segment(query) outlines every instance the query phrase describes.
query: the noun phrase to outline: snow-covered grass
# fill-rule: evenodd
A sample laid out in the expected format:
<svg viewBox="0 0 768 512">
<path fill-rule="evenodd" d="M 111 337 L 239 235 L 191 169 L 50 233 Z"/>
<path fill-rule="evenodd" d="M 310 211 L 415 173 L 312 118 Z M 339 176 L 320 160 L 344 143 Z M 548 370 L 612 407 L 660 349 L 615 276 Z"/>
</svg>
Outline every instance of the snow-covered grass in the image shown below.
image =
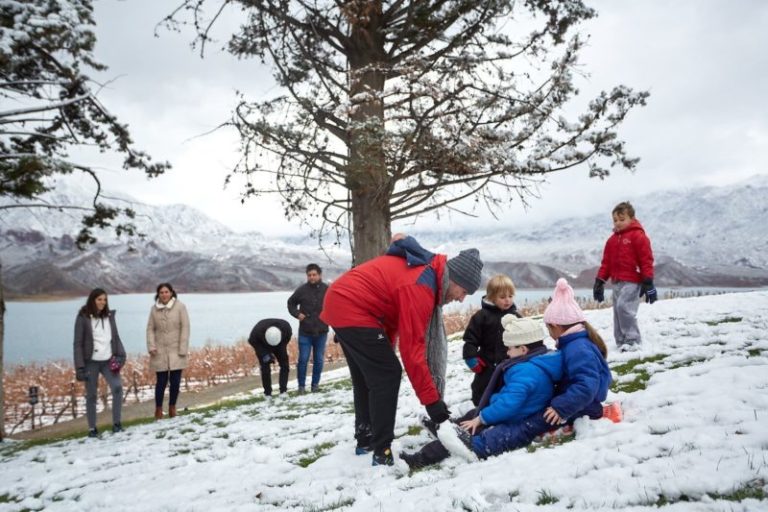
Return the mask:
<svg viewBox="0 0 768 512">
<path fill-rule="evenodd" d="M 539 445 L 475 463 L 454 456 L 439 466 L 411 473 L 399 459 L 395 467 L 371 467 L 370 456 L 354 456 L 351 384 L 344 368 L 327 375 L 322 392 L 267 401 L 256 395 L 244 396 L 170 420 L 131 426 L 123 433 L 95 439 L 78 438 L 42 445 L 9 442 L 0 449 L 0 511 L 39 510 L 242 510 L 353 511 L 542 510 L 684 510 L 743 511 L 768 510 L 768 291 L 663 301 L 641 307 L 640 316 L 644 342 L 641 352 L 609 354 L 617 379 L 608 401 L 622 401 L 624 422 L 577 420 L 574 440 L 553 446 Z M 415 449 L 430 439 L 417 421 L 423 410 L 404 378 L 398 412 L 394 453 Z M 455 414 L 467 410 L 471 375 L 461 361 L 461 343 L 450 343 L 449 383 L 446 400 Z M 587 315 L 613 348 L 611 310 L 588 311 Z"/>
</svg>

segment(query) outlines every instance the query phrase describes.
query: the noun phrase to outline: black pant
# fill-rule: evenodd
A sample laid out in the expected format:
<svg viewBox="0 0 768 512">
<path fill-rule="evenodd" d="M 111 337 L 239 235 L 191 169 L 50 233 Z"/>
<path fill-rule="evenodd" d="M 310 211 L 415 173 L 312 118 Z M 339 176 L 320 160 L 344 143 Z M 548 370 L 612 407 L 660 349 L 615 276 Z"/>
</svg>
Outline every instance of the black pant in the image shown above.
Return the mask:
<svg viewBox="0 0 768 512">
<path fill-rule="evenodd" d="M 491 379 L 495 367 L 489 366 L 484 368 L 483 372 L 475 375 L 471 385 L 471 397 L 472 403 L 476 406 L 478 406 L 484 392 Z"/>
<path fill-rule="evenodd" d="M 380 453 L 391 445 L 394 435 L 397 403 L 402 371 L 402 367 L 383 329 L 350 327 L 334 329 L 347 361 L 352 380 L 355 415 L 355 433 L 367 431 L 366 426 L 370 425 L 370 445 L 376 453 Z"/>
<path fill-rule="evenodd" d="M 175 406 L 179 394 L 182 371 L 181 369 L 166 371 L 156 372 L 157 379 L 155 391 L 155 403 L 156 407 L 162 407 L 165 390 L 170 379 L 169 405 Z"/>
<path fill-rule="evenodd" d="M 270 348 L 270 352 L 276 356 L 279 366 L 279 389 L 280 393 L 286 392 L 287 388 L 289 373 L 289 360 L 286 344 L 282 344 Z M 265 396 L 271 396 L 272 392 L 271 363 L 265 363 L 260 359 L 260 372 Z M 259 357 L 258 350 L 257 357 Z"/>
</svg>

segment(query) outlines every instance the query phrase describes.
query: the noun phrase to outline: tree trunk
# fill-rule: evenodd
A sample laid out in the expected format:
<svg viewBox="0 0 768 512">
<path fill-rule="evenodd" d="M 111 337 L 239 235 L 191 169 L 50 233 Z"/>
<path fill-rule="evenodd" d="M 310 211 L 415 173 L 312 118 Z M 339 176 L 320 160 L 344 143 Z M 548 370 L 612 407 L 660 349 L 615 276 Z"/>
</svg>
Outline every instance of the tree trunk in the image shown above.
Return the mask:
<svg viewBox="0 0 768 512">
<path fill-rule="evenodd" d="M 4 430 L 5 414 L 4 391 L 3 381 L 4 375 L 4 322 L 5 308 L 2 278 L 2 264 L 0 261 L 0 443 L 4 440 L 5 435 Z"/>
<path fill-rule="evenodd" d="M 391 235 L 391 216 L 389 200 L 392 190 L 392 182 L 387 173 L 384 150 L 385 142 L 383 94 L 385 79 L 386 60 L 382 35 L 377 29 L 381 12 L 381 0 L 359 2 L 351 15 L 353 19 L 351 38 L 353 49 L 349 55 L 350 102 L 353 108 L 350 115 L 351 125 L 349 132 L 349 166 L 346 182 L 350 195 L 353 245 L 352 250 L 353 266 L 381 255 L 387 246 Z"/>
</svg>

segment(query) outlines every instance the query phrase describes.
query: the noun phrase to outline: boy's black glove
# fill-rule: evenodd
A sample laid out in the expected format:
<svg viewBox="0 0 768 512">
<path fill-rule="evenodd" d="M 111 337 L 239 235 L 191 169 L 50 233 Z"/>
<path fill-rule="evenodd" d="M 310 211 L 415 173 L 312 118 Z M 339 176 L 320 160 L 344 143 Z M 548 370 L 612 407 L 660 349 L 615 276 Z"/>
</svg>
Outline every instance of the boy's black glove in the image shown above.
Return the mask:
<svg viewBox="0 0 768 512">
<path fill-rule="evenodd" d="M 87 379 L 87 375 L 86 371 L 84 367 L 81 367 L 76 369 L 76 380 L 82 382 L 86 381 Z"/>
<path fill-rule="evenodd" d="M 657 292 L 654 286 L 652 278 L 647 278 L 643 280 L 641 285 L 639 297 L 643 297 L 645 294 L 645 301 L 650 304 L 652 304 L 658 299 Z"/>
<path fill-rule="evenodd" d="M 605 301 L 604 294 L 604 287 L 605 281 L 604 281 L 596 277 L 593 289 L 593 299 L 599 303 Z"/>
<path fill-rule="evenodd" d="M 450 417 L 450 412 L 443 400 L 439 400 L 435 402 L 426 406 L 426 410 L 431 420 L 437 424 L 439 424 L 449 419 Z"/>
</svg>

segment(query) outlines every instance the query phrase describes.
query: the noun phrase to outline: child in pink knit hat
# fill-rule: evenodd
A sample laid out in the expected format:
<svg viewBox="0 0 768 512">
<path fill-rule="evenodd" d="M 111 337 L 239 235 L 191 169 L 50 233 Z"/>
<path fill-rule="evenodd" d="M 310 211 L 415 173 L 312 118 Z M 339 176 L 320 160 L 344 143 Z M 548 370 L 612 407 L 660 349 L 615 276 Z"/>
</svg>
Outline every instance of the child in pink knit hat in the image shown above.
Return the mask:
<svg viewBox="0 0 768 512">
<path fill-rule="evenodd" d="M 599 334 L 587 321 L 583 312 L 575 300 L 573 290 L 564 278 L 560 278 L 557 282 L 551 301 L 544 312 L 544 321 L 551 337 L 556 340 L 558 349 L 563 354 L 564 377 L 559 386 L 560 393 L 551 402 L 544 415 L 544 419 L 552 425 L 570 422 L 581 416 L 586 415 L 593 419 L 602 418 L 603 410 L 601 402 L 606 398 L 608 388 L 612 380 L 611 373 L 606 361 L 607 351 L 605 344 Z"/>
</svg>

